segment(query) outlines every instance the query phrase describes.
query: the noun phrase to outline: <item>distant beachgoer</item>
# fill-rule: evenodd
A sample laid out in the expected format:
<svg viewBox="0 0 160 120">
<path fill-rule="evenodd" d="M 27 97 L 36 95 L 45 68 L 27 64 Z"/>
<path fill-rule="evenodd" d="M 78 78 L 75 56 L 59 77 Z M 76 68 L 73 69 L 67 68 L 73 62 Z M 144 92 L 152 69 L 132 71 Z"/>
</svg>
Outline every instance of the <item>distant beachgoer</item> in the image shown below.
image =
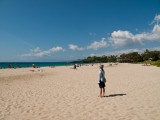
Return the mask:
<svg viewBox="0 0 160 120">
<path fill-rule="evenodd" d="M 104 65 L 100 65 L 99 76 L 98 82 L 100 90 L 100 97 L 106 96 L 105 95 L 105 80 L 104 82 L 105 78 L 105 72 L 103 68 L 104 68 Z"/>
<path fill-rule="evenodd" d="M 12 64 L 10 64 L 9 63 L 8 68 L 13 68 Z"/>
<path fill-rule="evenodd" d="M 38 67 L 34 64 L 32 64 L 33 69 L 34 68 L 36 68 Z"/>
<path fill-rule="evenodd" d="M 75 63 L 74 68 L 74 69 L 78 69 L 75 67 L 77 67 Z"/>
</svg>

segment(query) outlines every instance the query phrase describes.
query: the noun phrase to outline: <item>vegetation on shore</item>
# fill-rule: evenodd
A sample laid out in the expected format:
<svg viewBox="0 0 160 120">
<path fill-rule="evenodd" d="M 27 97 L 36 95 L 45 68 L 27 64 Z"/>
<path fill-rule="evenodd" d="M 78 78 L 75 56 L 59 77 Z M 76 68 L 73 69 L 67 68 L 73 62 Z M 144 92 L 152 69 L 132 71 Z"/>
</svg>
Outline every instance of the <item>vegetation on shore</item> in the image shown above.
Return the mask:
<svg viewBox="0 0 160 120">
<path fill-rule="evenodd" d="M 160 67 L 160 51 L 150 51 L 147 49 L 145 49 L 147 50 L 142 53 L 141 54 L 137 52 L 133 52 L 126 54 L 124 53 L 118 56 L 116 55 L 104 56 L 106 55 L 102 56 L 90 56 L 84 59 L 82 59 L 74 62 L 90 63 L 94 63 L 109 62 L 114 62 L 129 63 L 133 63 L 148 64 L 154 65 Z"/>
<path fill-rule="evenodd" d="M 160 60 L 156 60 L 158 61 L 148 61 L 140 62 L 136 62 L 133 64 L 138 64 L 149 65 L 153 65 L 159 67 L 160 67 Z"/>
</svg>

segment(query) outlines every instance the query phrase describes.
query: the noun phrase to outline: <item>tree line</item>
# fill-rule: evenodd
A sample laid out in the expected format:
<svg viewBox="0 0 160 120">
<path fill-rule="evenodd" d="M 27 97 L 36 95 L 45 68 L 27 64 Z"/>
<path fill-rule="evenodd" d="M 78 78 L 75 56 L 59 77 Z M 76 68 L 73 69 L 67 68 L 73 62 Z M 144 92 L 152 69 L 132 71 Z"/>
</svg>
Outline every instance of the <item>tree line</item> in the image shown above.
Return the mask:
<svg viewBox="0 0 160 120">
<path fill-rule="evenodd" d="M 141 62 L 150 60 L 151 61 L 155 61 L 160 60 L 160 51 L 150 51 L 147 49 L 142 53 L 141 54 L 137 52 L 126 53 L 128 54 L 124 53 L 118 56 L 116 55 L 104 56 L 106 55 L 102 56 L 90 56 L 86 58 L 76 61 L 75 62 L 89 63 L 92 62 L 96 63 L 105 62 L 121 62 L 125 63 L 125 62 L 129 63 L 134 62 Z"/>
</svg>

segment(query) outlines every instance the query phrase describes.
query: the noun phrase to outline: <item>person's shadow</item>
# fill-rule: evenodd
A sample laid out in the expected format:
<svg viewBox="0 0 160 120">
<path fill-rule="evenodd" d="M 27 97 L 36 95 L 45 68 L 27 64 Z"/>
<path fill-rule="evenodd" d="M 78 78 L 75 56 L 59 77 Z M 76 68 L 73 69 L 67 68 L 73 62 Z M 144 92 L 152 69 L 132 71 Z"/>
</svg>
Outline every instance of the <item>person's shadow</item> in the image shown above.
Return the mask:
<svg viewBox="0 0 160 120">
<path fill-rule="evenodd" d="M 105 97 L 114 97 L 128 95 L 126 94 L 112 94 L 104 96 Z"/>
</svg>

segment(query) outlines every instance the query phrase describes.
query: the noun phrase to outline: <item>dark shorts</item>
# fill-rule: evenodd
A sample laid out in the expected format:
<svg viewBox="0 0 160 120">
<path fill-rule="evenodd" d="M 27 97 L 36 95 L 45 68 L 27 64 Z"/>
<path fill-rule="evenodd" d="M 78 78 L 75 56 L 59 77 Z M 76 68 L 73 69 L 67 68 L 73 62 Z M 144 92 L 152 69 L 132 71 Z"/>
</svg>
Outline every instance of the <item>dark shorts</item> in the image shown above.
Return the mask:
<svg viewBox="0 0 160 120">
<path fill-rule="evenodd" d="M 104 88 L 105 87 L 105 83 L 104 82 L 100 82 L 99 84 L 99 88 Z"/>
</svg>

